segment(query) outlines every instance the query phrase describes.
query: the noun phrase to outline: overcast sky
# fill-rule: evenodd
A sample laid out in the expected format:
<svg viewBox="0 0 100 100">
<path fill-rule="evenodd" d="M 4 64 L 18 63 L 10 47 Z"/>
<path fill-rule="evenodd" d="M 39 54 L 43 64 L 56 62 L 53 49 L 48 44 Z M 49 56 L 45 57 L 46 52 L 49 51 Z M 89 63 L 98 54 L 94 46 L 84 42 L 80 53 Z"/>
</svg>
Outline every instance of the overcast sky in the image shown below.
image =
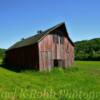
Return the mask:
<svg viewBox="0 0 100 100">
<path fill-rule="evenodd" d="M 11 46 L 12 44 L 21 39 L 24 38 L 34 35 L 39 30 L 44 30 L 53 26 L 61 22 L 65 22 L 69 33 L 70 38 L 74 41 L 84 40 L 94 38 L 100 37 L 100 0 L 0 0 L 0 48 L 7 48 Z"/>
</svg>

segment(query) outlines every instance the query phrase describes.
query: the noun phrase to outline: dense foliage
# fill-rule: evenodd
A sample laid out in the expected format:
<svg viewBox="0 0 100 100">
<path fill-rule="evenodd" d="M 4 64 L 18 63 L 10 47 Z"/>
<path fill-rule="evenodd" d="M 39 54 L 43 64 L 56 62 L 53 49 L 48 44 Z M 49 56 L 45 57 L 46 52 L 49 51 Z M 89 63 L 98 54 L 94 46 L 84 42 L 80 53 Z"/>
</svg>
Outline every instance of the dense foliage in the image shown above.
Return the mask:
<svg viewBox="0 0 100 100">
<path fill-rule="evenodd" d="M 0 47 L 0 59 L 2 59 L 4 57 L 5 53 L 5 49 L 1 49 Z"/>
<path fill-rule="evenodd" d="M 100 58 L 100 38 L 96 38 L 94 39 L 81 41 L 75 42 L 75 59 L 78 60 L 98 60 L 99 62 Z"/>
</svg>

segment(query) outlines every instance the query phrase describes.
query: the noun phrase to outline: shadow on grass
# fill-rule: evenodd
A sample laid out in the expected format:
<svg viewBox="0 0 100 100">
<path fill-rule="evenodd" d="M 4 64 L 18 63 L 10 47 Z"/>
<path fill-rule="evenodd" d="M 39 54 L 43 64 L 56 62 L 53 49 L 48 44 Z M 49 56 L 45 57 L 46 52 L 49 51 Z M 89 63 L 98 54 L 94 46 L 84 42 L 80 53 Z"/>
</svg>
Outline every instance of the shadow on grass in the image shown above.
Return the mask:
<svg viewBox="0 0 100 100">
<path fill-rule="evenodd" d="M 4 68 L 11 71 L 17 72 L 21 72 L 21 70 L 17 69 L 16 70 L 13 66 L 9 66 L 8 68 L 8 65 L 2 64 L 0 64 L 0 67 Z"/>
<path fill-rule="evenodd" d="M 37 70 L 32 69 L 34 68 L 28 69 L 26 66 L 26 68 L 21 66 L 17 66 L 7 65 L 2 63 L 1 65 L 0 63 L 0 67 L 4 68 L 11 71 L 17 72 L 17 73 L 25 71 L 34 71 L 32 70 L 37 71 Z"/>
</svg>

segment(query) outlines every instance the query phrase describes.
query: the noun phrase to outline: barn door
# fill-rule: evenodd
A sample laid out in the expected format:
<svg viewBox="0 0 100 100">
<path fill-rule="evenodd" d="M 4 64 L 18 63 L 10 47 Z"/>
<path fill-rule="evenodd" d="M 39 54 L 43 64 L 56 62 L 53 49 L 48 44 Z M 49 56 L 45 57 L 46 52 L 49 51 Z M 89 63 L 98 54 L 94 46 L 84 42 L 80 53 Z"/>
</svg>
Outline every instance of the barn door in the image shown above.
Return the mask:
<svg viewBox="0 0 100 100">
<path fill-rule="evenodd" d="M 40 68 L 41 66 L 41 70 L 46 70 L 50 69 L 52 65 L 51 58 L 51 52 L 49 51 L 43 51 L 39 52 L 41 53 L 41 58 L 40 56 L 41 60 L 40 58 L 41 62 L 40 60 L 41 63 Z"/>
<path fill-rule="evenodd" d="M 51 58 L 51 53 L 52 52 L 48 51 L 46 53 L 46 58 L 45 58 L 47 61 L 47 65 L 46 63 L 47 69 L 50 69 L 52 65 Z"/>
<path fill-rule="evenodd" d="M 67 61 L 66 62 L 67 64 L 65 65 L 70 66 L 70 55 L 67 51 L 67 57 L 66 55 L 67 59 L 66 58 Z"/>
<path fill-rule="evenodd" d="M 54 61 L 54 67 L 64 67 L 64 61 L 59 59 L 60 60 L 56 59 Z"/>
</svg>

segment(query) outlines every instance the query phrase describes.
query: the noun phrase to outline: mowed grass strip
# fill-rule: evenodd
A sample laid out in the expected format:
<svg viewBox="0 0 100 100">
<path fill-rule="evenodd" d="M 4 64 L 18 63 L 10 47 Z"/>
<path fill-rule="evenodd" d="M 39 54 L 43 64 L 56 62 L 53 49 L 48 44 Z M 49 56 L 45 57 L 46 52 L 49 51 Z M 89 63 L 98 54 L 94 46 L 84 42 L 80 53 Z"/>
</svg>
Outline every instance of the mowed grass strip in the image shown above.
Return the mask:
<svg viewBox="0 0 100 100">
<path fill-rule="evenodd" d="M 75 64 L 67 69 L 55 68 L 49 72 L 48 72 L 25 71 L 18 73 L 11 71 L 8 70 L 1 67 L 0 68 L 0 100 L 99 100 L 100 98 L 100 62 L 93 61 L 95 62 L 89 61 L 76 61 Z"/>
</svg>

